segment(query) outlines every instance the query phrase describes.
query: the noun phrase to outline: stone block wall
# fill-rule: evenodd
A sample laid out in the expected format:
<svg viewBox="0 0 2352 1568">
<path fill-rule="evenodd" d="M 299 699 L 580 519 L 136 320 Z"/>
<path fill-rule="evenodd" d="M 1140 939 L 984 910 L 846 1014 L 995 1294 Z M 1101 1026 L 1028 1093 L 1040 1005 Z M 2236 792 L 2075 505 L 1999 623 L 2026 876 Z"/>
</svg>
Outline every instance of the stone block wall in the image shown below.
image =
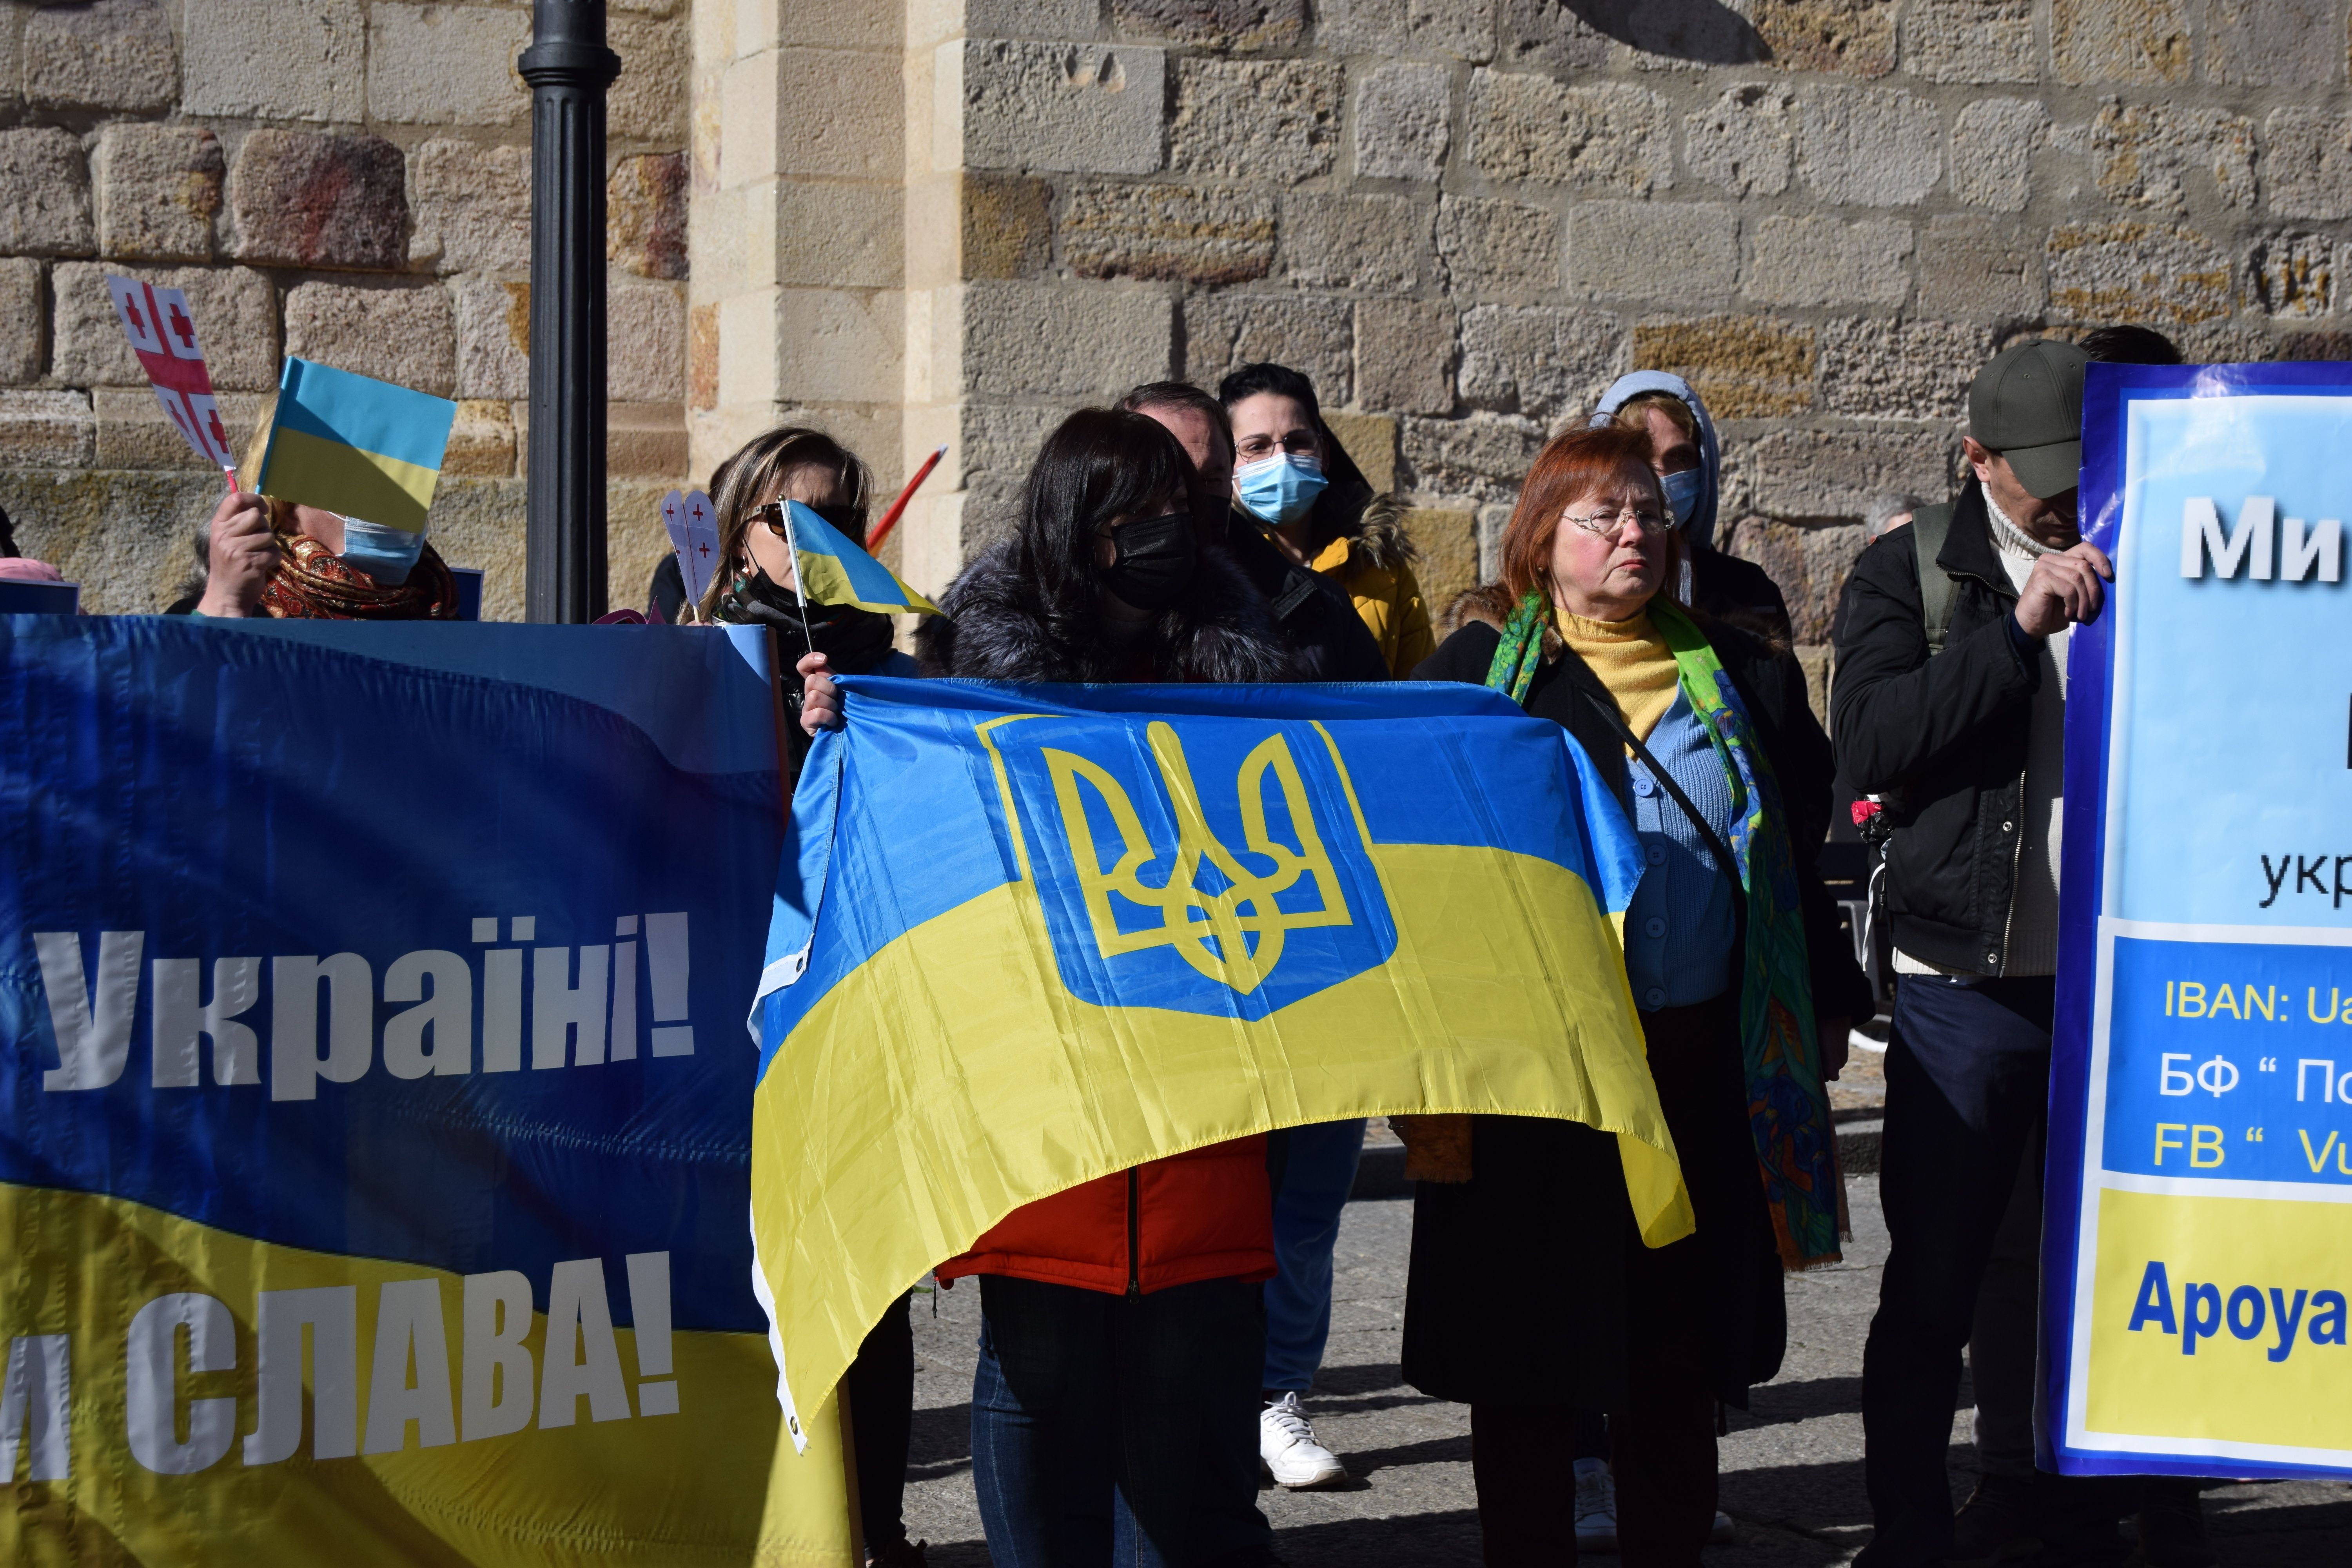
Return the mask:
<svg viewBox="0 0 2352 1568">
<path fill-rule="evenodd" d="M 1970 374 L 2008 340 L 2126 320 L 2159 327 L 2197 358 L 2352 357 L 2352 299 L 2336 300 L 2333 270 L 2352 240 L 2352 16 L 2346 0 L 829 0 L 779 21 L 784 48 L 856 53 L 833 79 L 860 156 L 782 118 L 782 151 L 759 153 L 761 175 L 797 193 L 761 198 L 807 302 L 778 309 L 766 406 L 834 412 L 877 442 L 898 415 L 902 462 L 947 443 L 950 457 L 901 541 L 912 579 L 931 591 L 1008 522 L 1026 458 L 1060 413 L 1155 374 L 1213 381 L 1240 362 L 1276 357 L 1312 373 L 1357 457 L 1408 493 L 1436 598 L 1494 564 L 1495 542 L 1534 451 L 1623 370 L 1666 367 L 1695 380 L 1723 426 L 1727 466 L 1722 538 L 1780 576 L 1804 638 L 1818 645 L 1874 504 L 1949 492 Z M 724 168 L 747 128 L 728 95 L 697 138 Z M 894 53 L 904 88 L 904 135 L 866 127 Z M 751 6 L 713 5 L 747 56 Z M 898 358 L 877 346 L 894 303 L 905 320 Z M 905 205 L 894 251 L 887 213 L 893 177 Z"/>
<path fill-rule="evenodd" d="M 530 30 L 527 3 L 409 4 L 400 0 L 0 0 L 0 503 L 16 521 L 20 547 L 82 580 L 87 607 L 120 613 L 159 609 L 189 568 L 189 536 L 217 500 L 219 484 L 163 420 L 114 317 L 102 279 L 122 271 L 187 290 L 235 445 L 241 447 L 288 353 L 460 400 L 431 529 L 451 563 L 487 569 L 486 616 L 520 618 L 528 405 L 530 99 L 513 67 Z M 614 0 L 610 39 L 625 64 L 610 106 L 610 531 L 614 603 L 636 605 L 666 541 L 655 512 L 660 493 L 687 476 L 688 23 L 682 0 Z"/>
</svg>

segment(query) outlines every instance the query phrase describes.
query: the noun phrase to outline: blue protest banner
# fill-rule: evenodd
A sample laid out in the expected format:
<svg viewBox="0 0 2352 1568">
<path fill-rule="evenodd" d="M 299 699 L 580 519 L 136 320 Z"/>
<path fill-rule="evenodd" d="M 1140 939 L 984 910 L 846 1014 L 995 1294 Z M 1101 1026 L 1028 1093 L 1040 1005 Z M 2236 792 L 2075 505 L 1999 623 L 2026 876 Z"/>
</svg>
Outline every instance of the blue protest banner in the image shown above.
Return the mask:
<svg viewBox="0 0 2352 1568">
<path fill-rule="evenodd" d="M 2062 924 L 2044 1243 L 2045 1461 L 2074 1473 L 2352 1475 L 2352 1347 L 2347 1347 L 2347 1294 L 2352 1294 L 2352 638 L 2340 521 L 2352 513 L 2352 369 L 2332 364 L 2140 367 L 2092 364 L 2085 387 L 2083 502 L 2086 537 L 2115 557 L 2111 613 L 2073 633 L 2068 688 Z"/>
<path fill-rule="evenodd" d="M 531 1564 L 848 1561 L 839 1447 L 814 1452 L 772 1489 L 780 1417 L 747 1228 L 753 1052 L 742 1018 L 757 983 L 782 827 L 773 700 L 763 632 L 23 616 L 0 622 L 0 1475 L 34 1488 L 0 1517 L 0 1558 L 42 1561 L 100 1531 L 134 1561 Z"/>
</svg>

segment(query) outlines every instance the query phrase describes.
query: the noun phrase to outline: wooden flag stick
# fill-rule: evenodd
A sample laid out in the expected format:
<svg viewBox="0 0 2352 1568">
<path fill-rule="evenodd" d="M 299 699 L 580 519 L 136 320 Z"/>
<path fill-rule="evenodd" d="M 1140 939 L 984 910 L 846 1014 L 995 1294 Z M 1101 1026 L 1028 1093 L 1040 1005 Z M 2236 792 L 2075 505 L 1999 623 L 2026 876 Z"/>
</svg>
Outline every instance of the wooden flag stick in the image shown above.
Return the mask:
<svg viewBox="0 0 2352 1568">
<path fill-rule="evenodd" d="M 943 444 L 919 468 L 866 542 L 867 554 L 877 553 L 883 541 L 898 522 L 914 494 L 944 457 L 948 447 Z"/>
</svg>

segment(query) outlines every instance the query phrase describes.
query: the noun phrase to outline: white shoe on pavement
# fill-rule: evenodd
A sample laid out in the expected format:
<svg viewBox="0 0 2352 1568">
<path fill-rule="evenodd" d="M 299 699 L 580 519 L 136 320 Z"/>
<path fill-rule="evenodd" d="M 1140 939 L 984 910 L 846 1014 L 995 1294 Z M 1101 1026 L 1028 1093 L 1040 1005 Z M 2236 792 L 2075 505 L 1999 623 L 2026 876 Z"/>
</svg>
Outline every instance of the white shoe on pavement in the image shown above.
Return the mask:
<svg viewBox="0 0 2352 1568">
<path fill-rule="evenodd" d="M 1336 1484 L 1349 1479 L 1346 1468 L 1330 1451 L 1317 1443 L 1296 1393 L 1285 1393 L 1279 1399 L 1263 1405 L 1260 1415 L 1260 1447 L 1262 1459 L 1275 1482 L 1288 1489 L 1309 1489 Z"/>
<path fill-rule="evenodd" d="M 1579 1553 L 1615 1553 L 1618 1550 L 1616 1506 L 1613 1479 L 1604 1459 L 1586 1458 L 1574 1461 L 1574 1526 Z"/>
</svg>

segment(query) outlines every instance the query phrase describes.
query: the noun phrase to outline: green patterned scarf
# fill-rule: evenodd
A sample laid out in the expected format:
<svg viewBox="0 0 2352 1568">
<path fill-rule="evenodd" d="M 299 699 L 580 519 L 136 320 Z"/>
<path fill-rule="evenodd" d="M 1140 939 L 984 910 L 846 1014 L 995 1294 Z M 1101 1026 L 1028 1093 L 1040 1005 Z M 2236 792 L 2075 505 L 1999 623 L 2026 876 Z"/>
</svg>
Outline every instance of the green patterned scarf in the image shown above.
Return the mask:
<svg viewBox="0 0 2352 1568">
<path fill-rule="evenodd" d="M 1740 1022 L 1749 1119 L 1779 1247 L 1785 1266 L 1797 1269 L 1839 1260 L 1839 1204 L 1829 1108 L 1822 1079 L 1798 879 L 1774 774 L 1739 695 L 1704 635 L 1685 613 L 1662 596 L 1652 600 L 1647 614 L 1676 660 L 1680 689 L 1711 740 L 1737 804 L 1728 838 L 1746 899 L 1745 951 L 1741 957 Z M 1523 705 L 1540 660 L 1552 605 L 1540 589 L 1531 591 L 1511 614 L 1486 682 Z"/>
</svg>

